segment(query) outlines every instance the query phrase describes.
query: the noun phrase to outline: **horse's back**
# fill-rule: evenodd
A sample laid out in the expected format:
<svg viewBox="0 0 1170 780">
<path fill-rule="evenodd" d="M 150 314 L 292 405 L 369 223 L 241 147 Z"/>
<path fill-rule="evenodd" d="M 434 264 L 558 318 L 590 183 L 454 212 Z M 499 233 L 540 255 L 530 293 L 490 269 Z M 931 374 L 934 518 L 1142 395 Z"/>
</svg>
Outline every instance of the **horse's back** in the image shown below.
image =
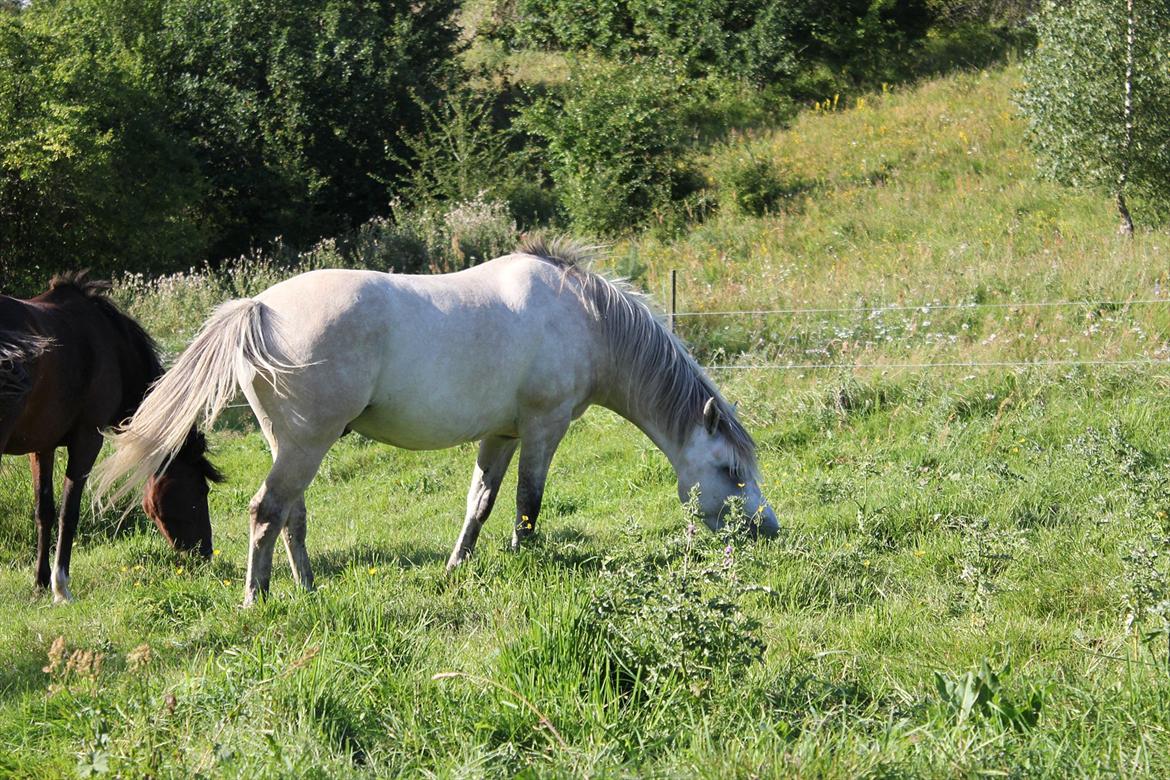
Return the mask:
<svg viewBox="0 0 1170 780">
<path fill-rule="evenodd" d="M 278 284 L 257 298 L 266 306 L 270 329 L 284 359 L 307 368 L 288 380 L 297 383 L 306 408 L 332 405 L 351 427 L 374 438 L 414 449 L 443 447 L 493 434 L 514 435 L 518 419 L 542 408 L 583 402 L 592 376 L 585 309 L 566 285 L 560 269 L 533 257 L 512 254 L 454 274 L 422 276 L 339 270 L 313 271 Z"/>
</svg>

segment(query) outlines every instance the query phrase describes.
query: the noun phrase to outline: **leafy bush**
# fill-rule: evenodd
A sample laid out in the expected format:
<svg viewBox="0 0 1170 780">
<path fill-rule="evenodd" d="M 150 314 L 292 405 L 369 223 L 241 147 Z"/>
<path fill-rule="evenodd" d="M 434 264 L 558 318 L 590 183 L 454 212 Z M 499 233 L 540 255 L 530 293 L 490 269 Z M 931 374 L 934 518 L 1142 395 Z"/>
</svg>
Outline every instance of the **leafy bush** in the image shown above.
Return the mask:
<svg viewBox="0 0 1170 780">
<path fill-rule="evenodd" d="M 632 0 L 583 3 L 578 0 L 518 0 L 508 14 L 509 22 L 502 25 L 514 46 L 600 52 L 618 57 L 662 57 L 678 62 L 689 74 L 717 74 L 761 84 L 795 80 L 804 71 L 824 64 L 850 84 L 871 84 L 906 76 L 914 62 L 914 53 L 941 12 L 930 0 L 851 0 L 847 2 L 756 0 Z"/>
<path fill-rule="evenodd" d="M 678 63 L 691 74 L 717 74 L 759 82 L 790 73 L 796 62 L 796 49 L 787 31 L 791 11 L 787 4 L 759 2 L 755 0 L 700 0 L 696 2 L 662 2 L 647 0 L 606 0 L 600 3 L 584 3 L 577 0 L 518 0 L 508 26 L 513 44 L 524 49 L 535 47 L 573 51 L 592 51 L 629 58 L 662 57 Z"/>
<path fill-rule="evenodd" d="M 458 201 L 507 189 L 506 182 L 501 181 L 516 165 L 509 147 L 514 134 L 510 127 L 497 127 L 494 112 L 507 88 L 476 86 L 464 82 L 451 85 L 445 95 L 433 105 L 418 101 L 422 120 L 418 132 L 412 134 L 402 133 L 402 141 L 411 153 L 409 161 L 403 160 L 404 173 L 398 178 L 395 195 L 410 204 L 421 205 L 444 201 Z"/>
<path fill-rule="evenodd" d="M 620 0 L 517 0 L 508 30 L 518 47 L 562 49 L 577 51 L 594 50 L 605 52 L 613 51 L 622 45 L 632 28 L 632 23 L 626 3 Z"/>
<path fill-rule="evenodd" d="M 521 115 L 522 127 L 548 144 L 542 155 L 556 187 L 557 195 L 576 230 L 597 235 L 614 235 L 644 223 L 655 207 L 670 202 L 691 178 L 687 160 L 688 142 L 684 119 L 687 106 L 687 85 L 679 74 L 648 63 L 621 65 L 585 60 L 575 63 L 569 80 L 561 92 L 537 98 Z"/>
<path fill-rule="evenodd" d="M 753 216 L 760 216 L 777 210 L 787 201 L 806 189 L 808 185 L 802 181 L 785 177 L 771 159 L 754 157 L 750 154 L 733 157 L 717 174 L 724 207 L 738 213 Z"/>
<path fill-rule="evenodd" d="M 4 292 L 27 295 L 42 291 L 50 275 L 64 267 L 90 267 L 103 274 L 129 261 L 169 271 L 199 259 L 208 239 L 206 227 L 189 216 L 205 194 L 190 150 L 170 132 L 159 87 L 150 76 L 148 56 L 123 39 L 109 36 L 113 9 L 79 3 L 76 14 L 41 12 L 42 7 L 55 10 L 58 4 L 41 4 L 19 13 L 0 13 L 0 262 Z M 125 34 L 138 28 L 131 9 L 126 7 Z"/>
<path fill-rule="evenodd" d="M 211 189 L 207 218 L 217 226 L 213 254 L 231 256 L 278 235 L 298 246 L 356 225 L 385 209 L 386 183 L 399 174 L 412 153 L 395 132 L 408 135 L 422 125 L 420 103 L 433 102 L 444 84 L 456 38 L 453 0 L 381 0 L 371 3 L 360 0 L 296 0 L 168 0 L 162 19 L 165 40 L 159 68 L 175 106 L 174 121 L 183 137 L 190 139 Z"/>
</svg>

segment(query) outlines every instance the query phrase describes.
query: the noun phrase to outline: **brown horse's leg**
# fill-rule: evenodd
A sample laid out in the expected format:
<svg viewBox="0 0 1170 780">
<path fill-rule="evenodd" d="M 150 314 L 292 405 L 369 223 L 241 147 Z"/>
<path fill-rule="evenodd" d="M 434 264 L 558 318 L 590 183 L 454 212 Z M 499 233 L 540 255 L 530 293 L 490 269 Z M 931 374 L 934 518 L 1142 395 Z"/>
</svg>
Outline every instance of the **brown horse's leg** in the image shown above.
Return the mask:
<svg viewBox="0 0 1170 780">
<path fill-rule="evenodd" d="M 56 515 L 53 481 L 53 467 L 55 450 L 51 449 L 43 452 L 30 454 L 29 458 L 34 487 L 35 517 L 37 532 L 35 583 L 38 588 L 47 589 L 50 584 L 50 568 L 49 564 L 51 531 Z"/>
<path fill-rule="evenodd" d="M 566 414 L 563 419 L 547 418 L 531 421 L 521 433 L 521 446 L 518 475 L 516 519 L 512 541 L 512 550 L 518 550 L 525 539 L 535 532 L 537 518 L 541 507 L 545 483 L 553 455 L 568 427 L 570 417 Z"/>
<path fill-rule="evenodd" d="M 54 602 L 73 601 L 69 586 L 69 574 L 72 546 L 79 518 L 82 492 L 90 471 L 102 445 L 102 438 L 96 429 L 76 437 L 68 446 L 68 459 L 63 490 L 56 555 L 51 580 Z"/>
<path fill-rule="evenodd" d="M 451 570 L 471 555 L 482 527 L 491 512 L 500 486 L 519 442 L 516 438 L 489 437 L 481 441 L 468 494 L 465 521 L 460 535 L 447 563 L 447 571 Z"/>
</svg>

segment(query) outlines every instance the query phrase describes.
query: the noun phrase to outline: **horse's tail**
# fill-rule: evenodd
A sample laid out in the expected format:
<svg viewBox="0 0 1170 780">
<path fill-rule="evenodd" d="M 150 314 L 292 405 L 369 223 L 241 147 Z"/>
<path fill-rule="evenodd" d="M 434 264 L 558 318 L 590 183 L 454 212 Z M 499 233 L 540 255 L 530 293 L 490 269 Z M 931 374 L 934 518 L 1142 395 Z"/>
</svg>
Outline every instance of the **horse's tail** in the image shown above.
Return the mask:
<svg viewBox="0 0 1170 780">
<path fill-rule="evenodd" d="M 31 388 L 31 378 L 28 371 L 27 364 L 37 359 L 54 344 L 53 340 L 39 335 L 0 331 L 0 418 L 4 417 L 25 395 Z"/>
<path fill-rule="evenodd" d="M 94 469 L 94 494 L 99 502 L 115 503 L 134 490 L 168 463 L 182 447 L 191 428 L 199 422 L 207 429 L 236 393 L 241 372 L 250 370 L 266 375 L 275 387 L 281 375 L 295 368 L 274 356 L 265 341 L 263 326 L 265 306 L 253 299 L 238 299 L 221 304 L 208 319 L 200 332 L 171 368 L 156 381 L 132 417 L 113 432 L 115 451 Z"/>
</svg>

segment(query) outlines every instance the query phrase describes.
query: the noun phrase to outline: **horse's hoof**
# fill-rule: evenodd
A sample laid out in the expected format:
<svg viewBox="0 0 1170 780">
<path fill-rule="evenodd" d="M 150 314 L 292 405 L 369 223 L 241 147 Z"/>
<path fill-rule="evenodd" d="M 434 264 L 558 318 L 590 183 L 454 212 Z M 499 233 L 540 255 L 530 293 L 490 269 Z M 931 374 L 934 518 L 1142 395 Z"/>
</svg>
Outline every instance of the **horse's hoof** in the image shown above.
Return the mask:
<svg viewBox="0 0 1170 780">
<path fill-rule="evenodd" d="M 75 600 L 69 588 L 69 579 L 67 575 L 61 574 L 54 572 L 51 582 L 51 586 L 54 604 L 70 603 Z"/>
<path fill-rule="evenodd" d="M 464 563 L 470 556 L 470 553 L 462 550 L 457 550 L 452 553 L 447 562 L 445 572 L 448 576 L 458 567 Z"/>
</svg>

